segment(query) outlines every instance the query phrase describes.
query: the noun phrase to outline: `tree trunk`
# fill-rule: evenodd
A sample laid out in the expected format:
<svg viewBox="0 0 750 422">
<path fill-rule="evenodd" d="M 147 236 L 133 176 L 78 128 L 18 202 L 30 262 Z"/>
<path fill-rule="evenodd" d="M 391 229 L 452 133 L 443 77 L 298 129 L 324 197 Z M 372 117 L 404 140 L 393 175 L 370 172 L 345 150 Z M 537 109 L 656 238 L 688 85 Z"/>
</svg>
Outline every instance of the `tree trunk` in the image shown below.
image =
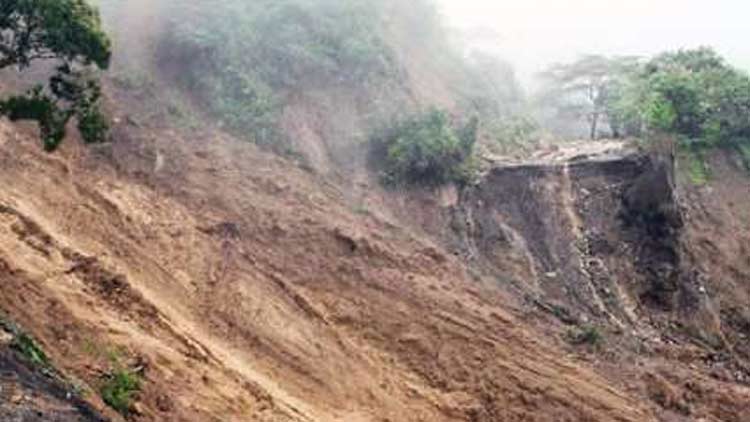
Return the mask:
<svg viewBox="0 0 750 422">
<path fill-rule="evenodd" d="M 597 138 L 597 134 L 598 124 L 599 114 L 595 112 L 592 116 L 591 127 L 590 139 L 592 140 L 596 140 Z"/>
</svg>

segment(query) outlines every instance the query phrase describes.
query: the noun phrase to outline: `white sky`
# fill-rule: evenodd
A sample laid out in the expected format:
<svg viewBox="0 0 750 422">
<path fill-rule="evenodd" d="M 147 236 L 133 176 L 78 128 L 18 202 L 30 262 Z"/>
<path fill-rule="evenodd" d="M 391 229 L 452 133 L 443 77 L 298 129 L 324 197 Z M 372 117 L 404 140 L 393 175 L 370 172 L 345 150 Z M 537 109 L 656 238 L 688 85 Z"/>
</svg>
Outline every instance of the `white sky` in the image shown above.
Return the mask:
<svg viewBox="0 0 750 422">
<path fill-rule="evenodd" d="M 551 62 L 570 60 L 585 53 L 650 55 L 664 50 L 705 45 L 713 46 L 737 66 L 750 69 L 750 0 L 484 0 L 438 0 L 448 24 L 471 34 L 470 40 L 473 44 L 496 52 L 515 64 L 524 80 Z"/>
</svg>

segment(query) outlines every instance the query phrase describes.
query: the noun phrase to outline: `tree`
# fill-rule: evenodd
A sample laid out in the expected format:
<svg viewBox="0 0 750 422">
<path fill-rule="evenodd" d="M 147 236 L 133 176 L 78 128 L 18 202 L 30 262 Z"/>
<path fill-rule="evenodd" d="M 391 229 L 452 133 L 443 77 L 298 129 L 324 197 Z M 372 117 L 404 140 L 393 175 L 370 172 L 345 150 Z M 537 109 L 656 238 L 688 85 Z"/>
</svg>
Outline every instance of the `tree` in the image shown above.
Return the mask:
<svg viewBox="0 0 750 422">
<path fill-rule="evenodd" d="M 676 135 L 681 144 L 699 148 L 717 146 L 737 147 L 750 144 L 750 76 L 730 66 L 710 47 L 661 54 L 648 62 L 639 75 L 640 85 L 635 96 L 639 99 L 634 103 L 651 130 L 665 132 Z"/>
<path fill-rule="evenodd" d="M 0 4 L 0 69 L 15 67 L 22 72 L 37 61 L 55 64 L 53 73 L 45 85 L 38 85 L 29 91 L 0 101 L 0 115 L 4 115 L 13 120 L 35 120 L 39 124 L 45 148 L 48 152 L 56 149 L 64 137 L 66 124 L 75 116 L 82 136 L 86 142 L 99 142 L 105 139 L 108 124 L 99 109 L 100 86 L 92 74 L 94 68 L 105 69 L 109 66 L 111 54 L 111 42 L 102 29 L 98 11 L 83 0 L 3 0 Z"/>
<path fill-rule="evenodd" d="M 634 57 L 616 57 L 612 58 L 596 55 L 588 55 L 572 63 L 554 65 L 539 75 L 545 82 L 545 91 L 544 100 L 550 104 L 563 116 L 567 116 L 577 119 L 585 119 L 590 129 L 590 139 L 597 139 L 600 122 L 606 118 L 610 125 L 613 135 L 618 138 L 621 134 L 623 123 L 614 109 L 615 99 L 619 97 L 621 88 L 629 74 L 638 67 L 638 59 Z"/>
</svg>

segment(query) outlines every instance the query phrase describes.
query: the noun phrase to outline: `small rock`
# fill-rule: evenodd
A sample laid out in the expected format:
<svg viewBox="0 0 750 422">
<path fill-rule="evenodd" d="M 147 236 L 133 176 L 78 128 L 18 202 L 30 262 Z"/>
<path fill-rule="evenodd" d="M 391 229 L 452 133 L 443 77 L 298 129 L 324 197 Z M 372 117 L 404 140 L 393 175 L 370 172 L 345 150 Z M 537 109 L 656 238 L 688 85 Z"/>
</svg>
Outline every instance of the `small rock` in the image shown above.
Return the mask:
<svg viewBox="0 0 750 422">
<path fill-rule="evenodd" d="M 13 342 L 14 336 L 10 333 L 7 332 L 3 330 L 0 330 L 0 345 L 7 345 Z"/>
<path fill-rule="evenodd" d="M 142 415 L 144 414 L 144 410 L 143 405 L 139 402 L 137 402 L 132 405 L 132 410 L 135 415 Z"/>
</svg>

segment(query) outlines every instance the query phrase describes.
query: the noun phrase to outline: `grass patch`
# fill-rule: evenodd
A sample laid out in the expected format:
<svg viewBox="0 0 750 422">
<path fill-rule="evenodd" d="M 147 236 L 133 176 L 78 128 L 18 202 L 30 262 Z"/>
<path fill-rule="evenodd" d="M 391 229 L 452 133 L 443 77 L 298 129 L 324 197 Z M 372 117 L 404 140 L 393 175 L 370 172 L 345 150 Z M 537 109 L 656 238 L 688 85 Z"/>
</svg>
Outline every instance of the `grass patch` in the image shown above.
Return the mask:
<svg viewBox="0 0 750 422">
<path fill-rule="evenodd" d="M 4 316 L 0 314 L 0 329 L 5 331 L 11 335 L 13 339 L 10 343 L 10 347 L 18 353 L 26 362 L 35 367 L 40 369 L 45 372 L 49 372 L 53 369 L 49 358 L 38 343 L 34 338 Z"/>
<path fill-rule="evenodd" d="M 125 364 L 128 360 L 129 354 L 127 349 L 121 346 L 107 346 L 87 338 L 82 345 L 82 350 L 88 355 L 100 362 L 106 362 L 108 369 L 96 385 L 98 394 L 107 405 L 125 417 L 129 416 L 132 412 L 134 402 L 143 384 L 143 369 L 129 364 Z"/>
<path fill-rule="evenodd" d="M 709 183 L 711 178 L 710 169 L 703 155 L 700 151 L 693 151 L 685 150 L 680 156 L 680 163 L 684 173 L 691 184 L 698 186 L 703 186 Z"/>
<path fill-rule="evenodd" d="M 576 346 L 582 346 L 584 345 L 598 348 L 603 344 L 604 340 L 603 336 L 598 327 L 591 325 L 569 329 L 566 335 L 566 338 L 569 343 Z"/>
<path fill-rule="evenodd" d="M 10 347 L 14 348 L 17 351 L 31 364 L 37 367 L 44 368 L 50 367 L 50 362 L 48 357 L 34 339 L 30 336 L 24 333 L 17 333 Z"/>
<path fill-rule="evenodd" d="M 104 402 L 122 415 L 126 416 L 130 414 L 135 396 L 139 393 L 142 383 L 141 375 L 132 370 L 120 368 L 109 373 L 105 378 L 100 388 L 100 393 Z"/>
</svg>

